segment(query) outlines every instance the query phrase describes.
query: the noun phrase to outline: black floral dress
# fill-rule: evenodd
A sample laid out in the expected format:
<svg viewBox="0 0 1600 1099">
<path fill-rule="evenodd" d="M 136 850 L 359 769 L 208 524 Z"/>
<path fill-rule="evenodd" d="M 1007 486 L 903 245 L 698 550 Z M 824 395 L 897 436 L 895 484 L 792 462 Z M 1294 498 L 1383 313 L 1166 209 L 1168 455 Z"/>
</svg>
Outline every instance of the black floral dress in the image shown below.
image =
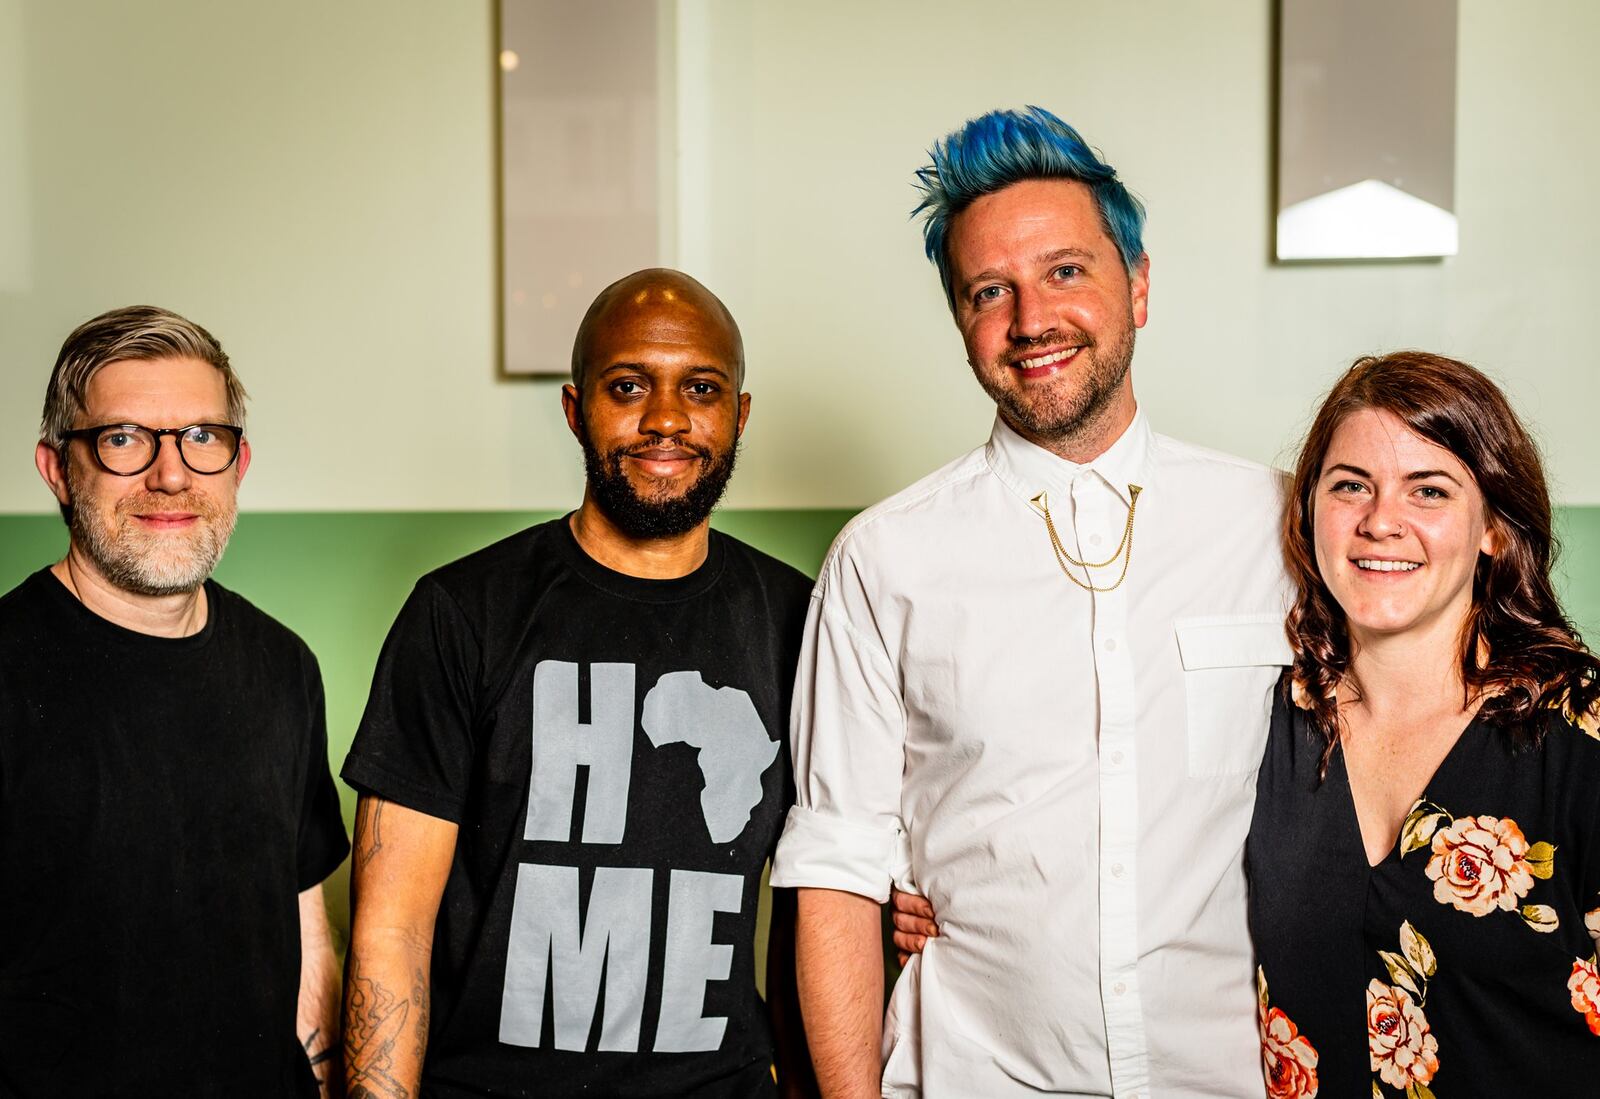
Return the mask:
<svg viewBox="0 0 1600 1099">
<path fill-rule="evenodd" d="M 1318 777 L 1323 741 L 1285 690 L 1278 691 L 1247 849 L 1250 924 L 1258 959 L 1259 1016 L 1268 1095 L 1275 1099 L 1321 1096 L 1343 1099 L 1600 1096 L 1600 974 L 1596 967 L 1596 940 L 1600 938 L 1600 715 L 1547 711 L 1547 732 L 1538 749 L 1516 748 L 1506 730 L 1479 719 L 1465 729 L 1408 815 L 1395 846 L 1375 868 L 1367 863 L 1342 752 L 1335 749 L 1324 781 Z"/>
</svg>

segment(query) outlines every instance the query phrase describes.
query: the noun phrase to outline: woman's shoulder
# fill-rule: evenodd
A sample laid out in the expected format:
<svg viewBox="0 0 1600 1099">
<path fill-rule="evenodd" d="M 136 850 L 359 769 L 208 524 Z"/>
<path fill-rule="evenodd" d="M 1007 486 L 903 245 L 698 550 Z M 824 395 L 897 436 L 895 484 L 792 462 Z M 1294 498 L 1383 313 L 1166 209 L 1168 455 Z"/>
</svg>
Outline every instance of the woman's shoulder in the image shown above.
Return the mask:
<svg viewBox="0 0 1600 1099">
<path fill-rule="evenodd" d="M 1558 685 L 1546 691 L 1533 717 L 1538 745 L 1545 754 L 1555 756 L 1566 766 L 1576 767 L 1581 772 L 1600 776 L 1600 691 L 1589 679 L 1578 679 L 1567 685 Z"/>
<path fill-rule="evenodd" d="M 1600 692 L 1592 683 L 1585 683 L 1580 687 L 1568 686 L 1557 691 L 1548 699 L 1546 708 L 1550 715 L 1551 731 L 1563 729 L 1569 733 L 1584 736 L 1595 743 L 1596 750 L 1600 750 Z"/>
<path fill-rule="evenodd" d="M 1284 670 L 1273 692 L 1269 735 L 1264 767 L 1268 770 L 1280 767 L 1285 773 L 1297 775 L 1304 773 L 1320 778 L 1327 749 L 1327 739 L 1318 726 L 1313 703 L 1314 694 L 1306 679 L 1292 666 Z"/>
<path fill-rule="evenodd" d="M 1298 710 L 1309 714 L 1313 709 L 1314 689 L 1310 682 L 1304 669 L 1296 664 L 1284 669 L 1279 681 L 1279 691 L 1287 710 Z"/>
<path fill-rule="evenodd" d="M 1285 731 L 1294 730 L 1317 732 L 1319 703 L 1323 697 L 1321 689 L 1303 668 L 1297 665 L 1284 668 L 1273 694 L 1273 724 L 1275 731 L 1281 726 Z"/>
</svg>

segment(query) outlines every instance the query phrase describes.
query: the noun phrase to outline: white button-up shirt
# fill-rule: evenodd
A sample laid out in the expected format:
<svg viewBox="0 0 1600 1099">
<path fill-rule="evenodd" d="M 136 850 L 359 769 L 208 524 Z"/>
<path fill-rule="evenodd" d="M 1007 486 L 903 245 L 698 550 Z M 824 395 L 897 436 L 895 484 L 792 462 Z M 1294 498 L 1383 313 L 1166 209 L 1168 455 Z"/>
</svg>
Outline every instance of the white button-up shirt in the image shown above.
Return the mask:
<svg viewBox="0 0 1600 1099">
<path fill-rule="evenodd" d="M 989 443 L 851 521 L 831 549 L 814 590 L 794 701 L 793 743 L 797 796 L 775 858 L 772 885 L 839 889 L 885 901 L 892 879 L 929 897 L 943 933 L 901 974 L 885 1025 L 883 1095 L 1001 1099 L 1008 1096 L 1229 1097 L 1262 1095 L 1242 860 L 1274 683 L 1290 656 L 1283 629 L 1288 590 L 1277 539 L 1282 478 L 1264 467 L 1153 434 L 1141 413 L 1108 452 L 1083 467 L 1057 458 L 997 421 Z M 1091 594 L 1063 576 L 1034 497 L 1046 491 L 1055 529 L 1073 558 L 1100 563 L 1117 551 L 1131 504 L 1130 484 L 1140 486 L 1128 571 L 1120 587 Z M 1114 584 L 1121 559 L 1092 572 L 1098 588 Z"/>
</svg>

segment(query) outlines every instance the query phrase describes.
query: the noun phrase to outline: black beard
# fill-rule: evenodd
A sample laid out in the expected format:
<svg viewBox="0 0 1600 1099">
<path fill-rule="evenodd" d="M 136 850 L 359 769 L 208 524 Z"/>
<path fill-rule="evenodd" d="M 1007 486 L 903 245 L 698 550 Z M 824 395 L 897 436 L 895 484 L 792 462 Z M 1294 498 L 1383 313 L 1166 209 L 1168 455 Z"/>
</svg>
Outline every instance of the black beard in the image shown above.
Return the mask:
<svg viewBox="0 0 1600 1099">
<path fill-rule="evenodd" d="M 719 455 L 701 453 L 698 458 L 699 475 L 682 494 L 657 500 L 647 499 L 636 492 L 620 465 L 628 449 L 619 447 L 602 456 L 590 441 L 586 430 L 581 439 L 589 495 L 614 526 L 630 539 L 647 540 L 675 537 L 689 532 L 706 520 L 721 498 L 735 467 L 738 448 L 737 442 Z"/>
</svg>

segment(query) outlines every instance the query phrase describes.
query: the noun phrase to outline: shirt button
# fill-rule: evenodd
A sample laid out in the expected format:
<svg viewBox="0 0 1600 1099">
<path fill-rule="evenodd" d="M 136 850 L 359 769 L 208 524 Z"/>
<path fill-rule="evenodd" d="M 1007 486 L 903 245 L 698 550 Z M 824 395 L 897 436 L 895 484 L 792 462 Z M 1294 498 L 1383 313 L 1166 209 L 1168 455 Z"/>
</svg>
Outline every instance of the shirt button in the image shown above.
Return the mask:
<svg viewBox="0 0 1600 1099">
<path fill-rule="evenodd" d="M 1125 756 L 1121 751 L 1116 751 L 1111 754 L 1110 760 L 1112 764 L 1120 766 L 1124 762 Z"/>
<path fill-rule="evenodd" d="M 1112 991 L 1118 996 L 1125 994 L 1126 990 L 1125 984 L 1121 982 L 1118 982 L 1113 985 Z"/>
<path fill-rule="evenodd" d="M 1102 538 L 1097 534 L 1091 534 L 1089 538 L 1090 544 L 1097 546 L 1101 544 Z"/>
<path fill-rule="evenodd" d="M 1108 651 L 1115 651 L 1117 644 L 1115 638 L 1107 638 L 1104 643 L 1104 648 Z"/>
<path fill-rule="evenodd" d="M 1113 877 L 1120 878 L 1124 875 L 1124 866 L 1120 863 L 1116 863 L 1111 866 L 1110 871 Z"/>
</svg>

